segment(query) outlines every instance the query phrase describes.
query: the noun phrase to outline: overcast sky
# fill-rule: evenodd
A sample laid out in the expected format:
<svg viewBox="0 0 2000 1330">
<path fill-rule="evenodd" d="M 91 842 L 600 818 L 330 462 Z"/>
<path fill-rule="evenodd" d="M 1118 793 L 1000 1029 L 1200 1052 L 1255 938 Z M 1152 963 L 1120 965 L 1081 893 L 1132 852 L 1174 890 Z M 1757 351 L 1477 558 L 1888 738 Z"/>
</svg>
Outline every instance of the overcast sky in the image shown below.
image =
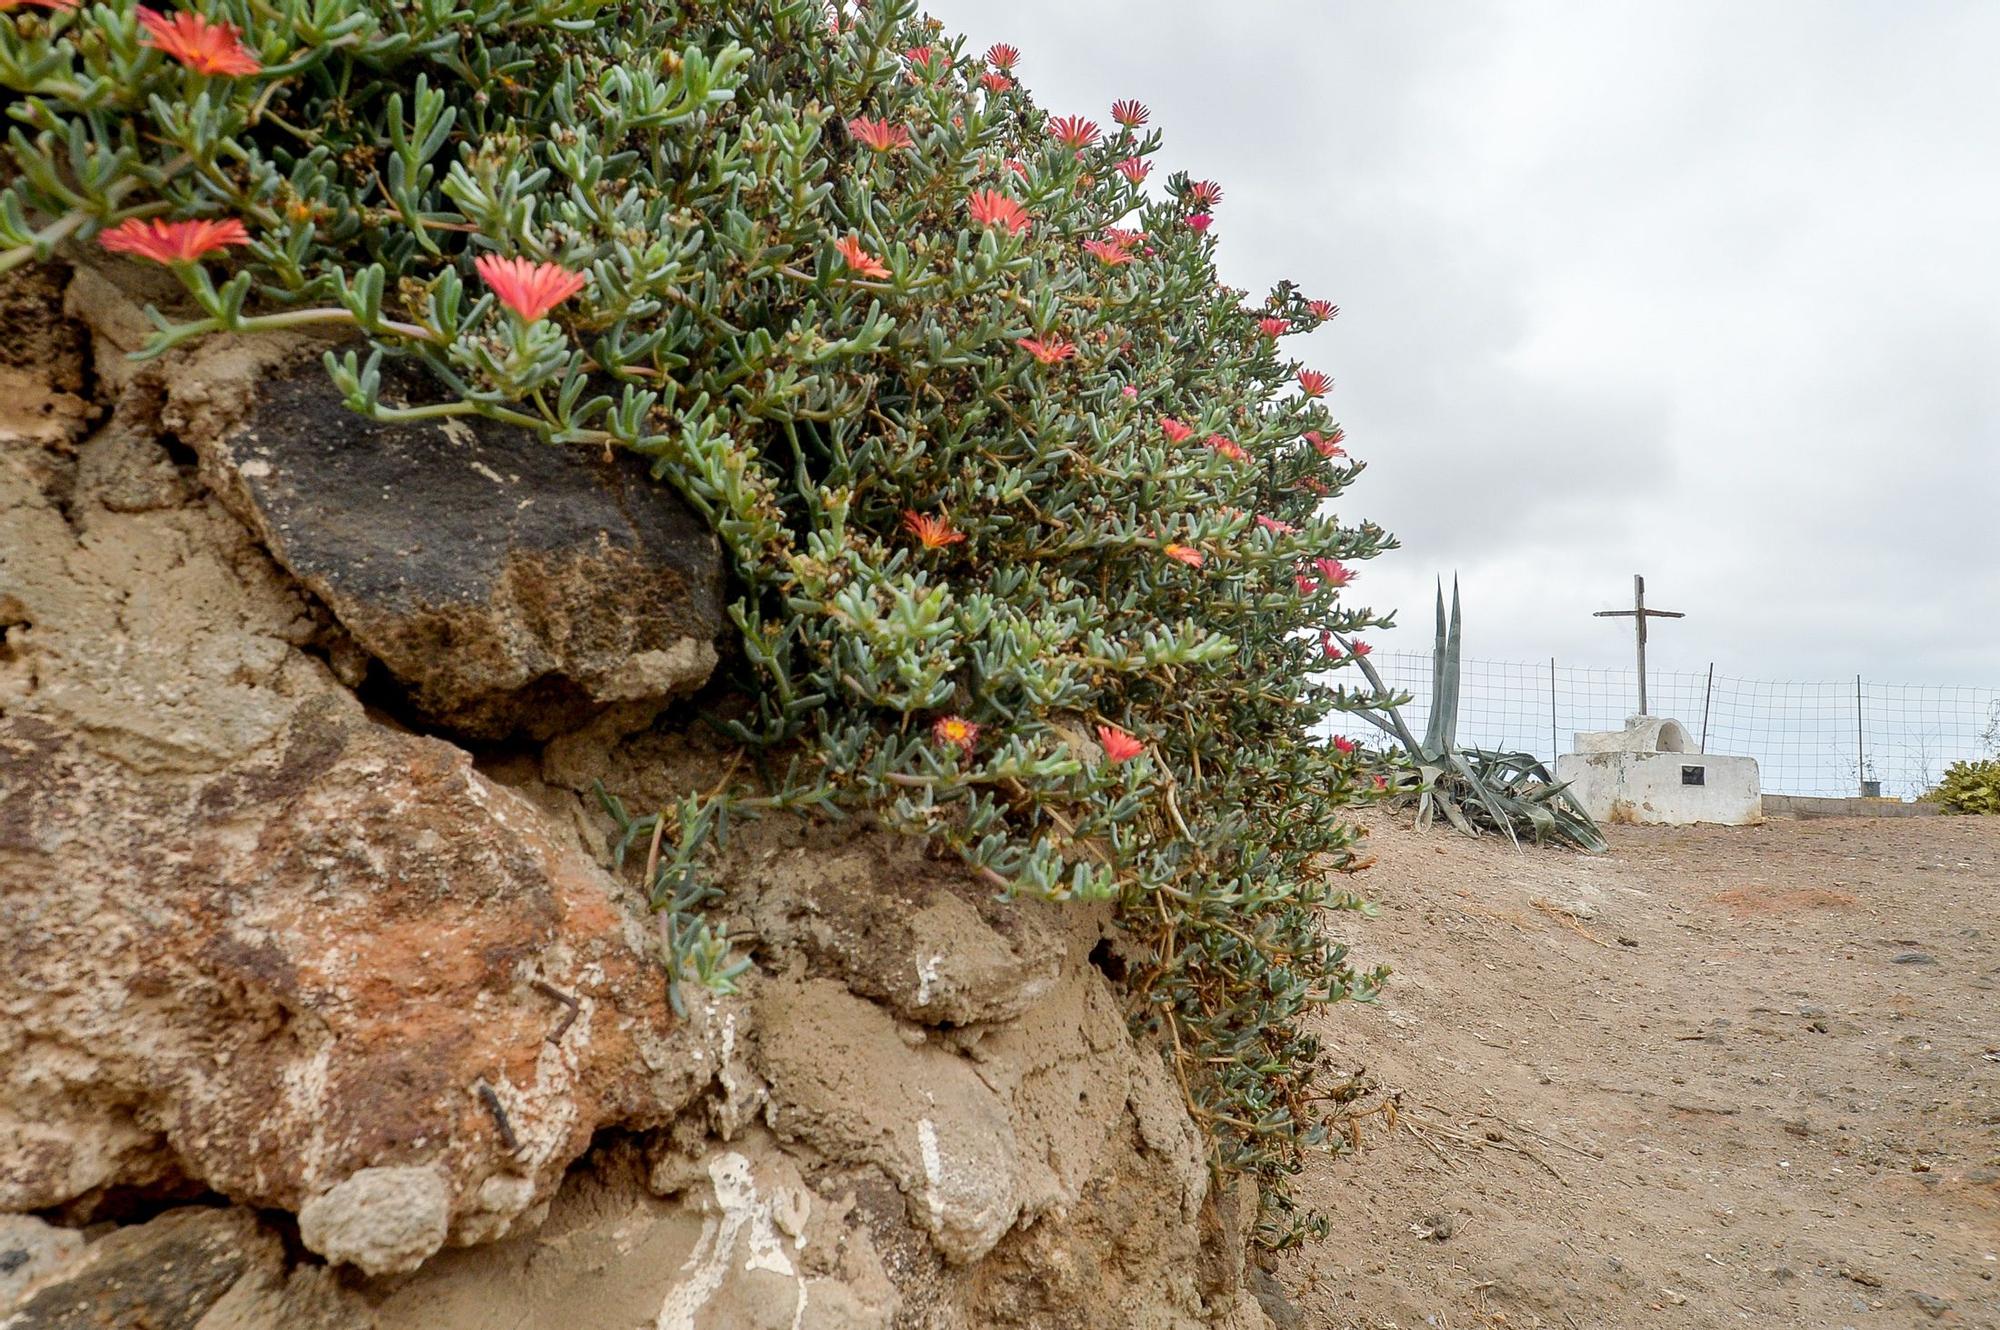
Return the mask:
<svg viewBox="0 0 2000 1330">
<path fill-rule="evenodd" d="M 1458 573 L 1465 597 L 1468 656 L 1615 665 L 1630 660 L 1629 626 L 1590 613 L 1629 604 L 1631 573 L 1647 574 L 1649 603 L 1689 615 L 1653 630 L 1652 664 L 1764 678 L 2000 683 L 2000 77 L 2000 3 L 1853 2 L 1308 3 L 1303 0 L 930 0 L 929 10 L 980 50 L 1001 39 L 1023 50 L 1020 74 L 1042 105 L 1107 121 L 1113 98 L 1140 97 L 1167 135 L 1159 165 L 1219 179 L 1222 276 L 1258 296 L 1282 276 L 1343 307 L 1337 321 L 1290 344 L 1338 382 L 1331 399 L 1367 471 L 1342 504 L 1396 532 L 1405 548 L 1367 566 L 1355 591 L 1404 621 L 1381 646 L 1428 647 L 1431 578 Z"/>
</svg>

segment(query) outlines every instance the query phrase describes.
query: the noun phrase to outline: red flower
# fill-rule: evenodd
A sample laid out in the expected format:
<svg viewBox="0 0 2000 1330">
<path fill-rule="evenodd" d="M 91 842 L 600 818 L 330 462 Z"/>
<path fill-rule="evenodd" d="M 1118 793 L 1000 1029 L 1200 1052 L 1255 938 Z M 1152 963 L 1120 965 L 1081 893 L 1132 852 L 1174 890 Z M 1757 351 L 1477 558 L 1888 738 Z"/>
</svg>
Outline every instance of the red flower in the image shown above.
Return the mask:
<svg viewBox="0 0 2000 1330">
<path fill-rule="evenodd" d="M 876 279 L 887 278 L 890 274 L 889 269 L 865 250 L 857 236 L 852 235 L 835 240 L 835 247 L 847 267 L 861 277 Z"/>
<path fill-rule="evenodd" d="M 1002 93 L 1014 87 L 1014 81 L 1006 75 L 1001 73 L 990 71 L 981 76 L 980 83 L 990 92 L 996 94 Z"/>
<path fill-rule="evenodd" d="M 1150 117 L 1150 109 L 1136 100 L 1122 99 L 1113 103 L 1111 110 L 1112 119 L 1117 123 L 1127 128 L 1136 128 L 1144 125 Z"/>
<path fill-rule="evenodd" d="M 1284 522 L 1260 514 L 1254 519 L 1259 526 L 1275 535 L 1295 534 L 1296 528 Z"/>
<path fill-rule="evenodd" d="M 1314 476 L 1305 476 L 1300 479 L 1299 487 L 1321 497 L 1325 497 L 1329 492 L 1329 488 L 1325 482 Z"/>
<path fill-rule="evenodd" d="M 1344 437 L 1344 433 L 1337 427 L 1331 437 L 1323 436 L 1318 431 L 1309 431 L 1303 436 L 1322 457 L 1329 458 L 1345 455 L 1344 450 L 1339 447 L 1337 440 Z"/>
<path fill-rule="evenodd" d="M 172 221 L 133 218 L 101 232 L 98 238 L 101 246 L 108 251 L 131 254 L 161 264 L 188 263 L 231 245 L 248 245 L 251 239 L 241 222 L 235 219 Z"/>
<path fill-rule="evenodd" d="M 1311 578 L 1303 573 L 1295 573 L 1295 584 L 1298 594 L 1303 596 L 1314 594 L 1318 589 L 1319 585 L 1316 579 Z"/>
<path fill-rule="evenodd" d="M 1116 266 L 1131 263 L 1133 255 L 1115 242 L 1103 240 L 1085 240 L 1082 245 L 1085 251 L 1107 266 Z"/>
<path fill-rule="evenodd" d="M 1099 128 L 1094 122 L 1078 116 L 1066 116 L 1053 118 L 1049 123 L 1050 132 L 1059 142 L 1078 151 L 1096 142 L 1100 136 Z"/>
<path fill-rule="evenodd" d="M 1186 545 L 1170 543 L 1163 547 L 1163 552 L 1168 558 L 1176 560 L 1197 569 L 1202 567 L 1205 561 L 1202 552 Z"/>
<path fill-rule="evenodd" d="M 1339 311 L 1338 306 L 1324 300 L 1316 300 L 1309 302 L 1307 308 L 1319 322 L 1324 322 L 1338 315 Z"/>
<path fill-rule="evenodd" d="M 1135 185 L 1141 184 L 1150 173 L 1151 165 L 1139 157 L 1128 157 L 1118 162 L 1115 169 L 1131 183 Z"/>
<path fill-rule="evenodd" d="M 1328 586 L 1337 588 L 1345 586 L 1353 580 L 1354 574 L 1338 560 L 1324 557 L 1315 558 L 1314 564 Z"/>
<path fill-rule="evenodd" d="M 1223 190 L 1217 182 L 1205 180 L 1192 184 L 1188 189 L 1186 195 L 1187 202 L 1197 211 L 1211 211 L 1223 198 Z"/>
<path fill-rule="evenodd" d="M 1000 191 L 991 189 L 972 192 L 967 201 L 968 211 L 973 221 L 984 226 L 1003 226 L 1010 234 L 1019 235 L 1027 229 L 1032 219 L 1020 203 Z"/>
<path fill-rule="evenodd" d="M 1187 225 L 1199 233 L 1205 233 L 1212 224 L 1212 216 L 1206 213 L 1197 213 L 1186 219 Z"/>
<path fill-rule="evenodd" d="M 1390 786 L 1387 777 L 1380 774 L 1373 776 L 1371 785 L 1372 789 L 1378 792 L 1386 792 Z"/>
<path fill-rule="evenodd" d="M 995 69 L 1005 72 L 1013 69 L 1020 58 L 1020 52 L 1010 44 L 1002 43 L 995 43 L 984 54 L 984 60 Z"/>
<path fill-rule="evenodd" d="M 191 70 L 205 75 L 242 76 L 259 72 L 262 64 L 241 44 L 239 28 L 226 22 L 211 22 L 201 14 L 183 11 L 169 17 L 139 5 L 135 12 L 137 19 L 148 31 L 143 44 L 159 49 Z"/>
<path fill-rule="evenodd" d="M 972 752 L 981 727 L 955 714 L 941 718 L 934 723 L 932 731 L 935 740 L 942 745 L 958 747 L 968 755 Z"/>
<path fill-rule="evenodd" d="M 1018 159 L 1011 159 L 1006 160 L 1006 166 L 1017 176 L 1025 178 L 1028 174 L 1028 169 L 1025 163 Z"/>
<path fill-rule="evenodd" d="M 1322 396 L 1330 388 L 1332 381 L 1327 375 L 1315 370 L 1301 370 L 1297 377 L 1298 385 L 1307 398 L 1316 398 Z"/>
<path fill-rule="evenodd" d="M 1369 655 L 1373 649 L 1370 645 L 1362 641 L 1357 640 L 1351 644 L 1351 654 L 1357 657 Z"/>
<path fill-rule="evenodd" d="M 1023 337 L 1017 339 L 1017 344 L 1042 365 L 1052 365 L 1071 358 L 1076 350 L 1074 344 L 1058 337 L 1043 339 Z"/>
<path fill-rule="evenodd" d="M 1115 764 L 1124 762 L 1143 754 L 1146 746 L 1118 727 L 1107 724 L 1099 724 L 1095 729 L 1107 760 Z"/>
<path fill-rule="evenodd" d="M 1334 748 L 1343 755 L 1352 755 L 1357 749 L 1355 742 L 1342 736 L 1334 736 L 1331 741 Z"/>
<path fill-rule="evenodd" d="M 1323 630 L 1320 634 L 1323 652 L 1326 658 L 1336 660 L 1342 658 L 1342 652 L 1330 630 Z"/>
<path fill-rule="evenodd" d="M 1209 436 L 1205 441 L 1206 445 L 1223 456 L 1235 462 L 1248 461 L 1248 455 L 1239 445 L 1221 434 L 1217 433 Z"/>
<path fill-rule="evenodd" d="M 1161 430 L 1172 443 L 1179 444 L 1190 438 L 1194 432 L 1192 428 L 1175 418 L 1163 416 L 1159 422 Z"/>
<path fill-rule="evenodd" d="M 952 527 L 948 514 L 929 515 L 907 510 L 903 513 L 902 525 L 914 535 L 925 549 L 941 549 L 966 540 L 966 535 Z"/>
<path fill-rule="evenodd" d="M 922 45 L 908 49 L 905 53 L 905 57 L 912 65 L 921 65 L 930 63 L 932 55 L 932 48 L 928 45 Z"/>
<path fill-rule="evenodd" d="M 1276 317 L 1264 317 L 1259 320 L 1257 325 L 1260 332 L 1266 337 L 1275 339 L 1290 332 L 1291 326 L 1288 320 Z"/>
<path fill-rule="evenodd" d="M 1137 248 L 1145 238 L 1145 232 L 1115 227 L 1107 227 L 1104 232 L 1104 237 L 1124 249 L 1129 250 Z"/>
<path fill-rule="evenodd" d="M 913 147 L 913 140 L 907 127 L 865 117 L 857 117 L 847 122 L 847 127 L 852 137 L 867 147 L 877 152 L 885 152 L 900 148 Z"/>
<path fill-rule="evenodd" d="M 475 269 L 504 306 L 530 322 L 544 318 L 552 309 L 583 289 L 586 278 L 555 263 L 533 261 L 523 258 L 504 258 L 494 255 L 482 255 L 475 260 Z"/>
</svg>

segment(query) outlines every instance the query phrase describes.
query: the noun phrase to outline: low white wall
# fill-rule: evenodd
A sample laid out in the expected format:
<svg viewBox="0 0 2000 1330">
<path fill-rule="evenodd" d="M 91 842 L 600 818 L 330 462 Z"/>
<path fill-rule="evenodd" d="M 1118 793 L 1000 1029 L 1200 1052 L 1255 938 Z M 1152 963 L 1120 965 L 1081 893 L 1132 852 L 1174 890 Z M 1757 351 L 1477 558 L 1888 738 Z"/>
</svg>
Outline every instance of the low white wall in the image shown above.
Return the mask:
<svg viewBox="0 0 2000 1330">
<path fill-rule="evenodd" d="M 1684 825 L 1696 823 L 1747 825 L 1763 820 L 1759 770 L 1755 758 L 1670 752 L 1660 753 L 1606 752 L 1568 754 L 1557 757 L 1554 773 L 1588 814 L 1600 822 Z M 1683 784 L 1683 767 L 1701 768 L 1703 784 Z"/>
</svg>

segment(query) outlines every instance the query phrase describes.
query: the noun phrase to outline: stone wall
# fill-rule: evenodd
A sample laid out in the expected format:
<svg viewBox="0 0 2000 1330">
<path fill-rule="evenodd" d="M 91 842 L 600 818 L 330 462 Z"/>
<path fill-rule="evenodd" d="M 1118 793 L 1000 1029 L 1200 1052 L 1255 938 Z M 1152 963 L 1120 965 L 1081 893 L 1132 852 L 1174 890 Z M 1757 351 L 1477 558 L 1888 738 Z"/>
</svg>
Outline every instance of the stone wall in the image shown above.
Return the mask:
<svg viewBox="0 0 2000 1330">
<path fill-rule="evenodd" d="M 646 809 L 723 779 L 732 758 L 691 721 L 723 641 L 721 565 L 712 539 L 669 493 L 624 463 L 552 450 L 505 430 L 449 424 L 379 430 L 342 411 L 304 342 L 214 340 L 154 362 L 127 359 L 144 335 L 132 271 L 41 271 L 0 280 L 11 342 L 0 355 L 0 897 L 10 921 L 0 951 L 0 1329 L 122 1324 L 226 1330 L 581 1325 L 596 1327 L 1264 1327 L 1265 1315 L 1243 1288 L 1248 1198 L 1212 1187 L 1195 1133 L 1157 1055 L 1129 1037 L 1119 994 L 1090 959 L 1107 937 L 1102 914 L 997 900 L 954 867 L 872 829 L 769 821 L 738 837 L 720 871 L 726 928 L 754 964 L 739 995 L 668 1005 L 654 920 L 608 861 L 595 783 Z"/>
</svg>

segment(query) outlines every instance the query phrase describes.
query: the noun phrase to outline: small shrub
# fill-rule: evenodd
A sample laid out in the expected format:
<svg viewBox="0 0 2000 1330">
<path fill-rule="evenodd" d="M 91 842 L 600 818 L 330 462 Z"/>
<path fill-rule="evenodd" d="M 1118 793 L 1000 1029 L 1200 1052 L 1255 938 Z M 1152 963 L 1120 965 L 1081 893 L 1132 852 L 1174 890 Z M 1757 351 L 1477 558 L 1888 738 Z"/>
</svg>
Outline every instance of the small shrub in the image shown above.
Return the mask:
<svg viewBox="0 0 2000 1330">
<path fill-rule="evenodd" d="M 1939 784 L 1923 796 L 1928 801 L 1938 803 L 1947 814 L 2000 815 L 2000 758 L 1955 762 L 1948 768 Z"/>
<path fill-rule="evenodd" d="M 479 414 L 529 427 L 556 445 L 633 449 L 707 518 L 733 564 L 739 707 L 723 719 L 760 779 L 642 815 L 613 804 L 625 850 L 643 845 L 673 983 L 727 987 L 743 966 L 702 915 L 717 893 L 702 865 L 734 819 L 778 808 L 873 816 L 958 855 L 999 892 L 1111 902 L 1153 962 L 1133 977 L 1139 1023 L 1156 1032 L 1222 1167 L 1256 1173 L 1274 1201 L 1274 1242 L 1315 1226 L 1283 1194 L 1306 1149 L 1337 1145 L 1346 1084 L 1327 1082 L 1308 1011 L 1376 988 L 1321 931 L 1322 910 L 1359 905 L 1342 884 L 1355 837 L 1337 810 L 1371 795 L 1356 759 L 1311 737 L 1340 696 L 1312 681 L 1328 644 L 1380 621 L 1341 596 L 1350 568 L 1391 544 L 1380 528 L 1326 512 L 1358 473 L 1322 400 L 1330 382 L 1281 348 L 1337 311 L 1283 283 L 1254 304 L 1215 277 L 1217 186 L 1154 170 L 1161 142 L 1138 103 L 1119 103 L 1109 128 L 1035 106 L 1006 47 L 973 56 L 902 0 L 832 14 L 816 0 L 610 4 L 587 0 L 214 0 L 171 21 L 126 1 L 31 0 L 0 15 L 0 84 L 13 92 L 0 267 L 99 245 L 173 267 L 189 291 L 186 314 L 158 315 L 152 354 L 206 334 L 325 328 L 365 343 L 327 360 L 352 409 L 387 420 Z M 380 393 L 383 357 L 418 361 L 439 385 L 438 401 L 393 403 Z"/>
</svg>

